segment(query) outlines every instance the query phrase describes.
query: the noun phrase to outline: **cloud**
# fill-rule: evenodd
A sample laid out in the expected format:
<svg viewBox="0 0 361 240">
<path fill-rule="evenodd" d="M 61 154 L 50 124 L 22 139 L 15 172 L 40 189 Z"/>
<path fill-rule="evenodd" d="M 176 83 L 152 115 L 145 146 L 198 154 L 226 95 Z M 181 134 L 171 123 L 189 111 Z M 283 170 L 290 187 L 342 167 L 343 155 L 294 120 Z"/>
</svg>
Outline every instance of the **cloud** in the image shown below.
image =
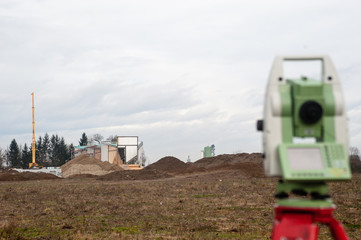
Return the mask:
<svg viewBox="0 0 361 240">
<path fill-rule="evenodd" d="M 14 137 L 22 143 L 31 141 L 31 92 L 35 92 L 36 134 L 42 136 L 45 132 L 63 135 L 67 142 L 76 144 L 84 130 L 88 135 L 99 133 L 106 137 L 110 135 L 139 135 L 152 162 L 167 154 L 178 156 L 184 160 L 190 155 L 192 160 L 196 160 L 205 145 L 216 144 L 216 153 L 231 153 L 235 151 L 261 151 L 261 135 L 255 131 L 255 121 L 262 117 L 263 99 L 269 72 L 274 56 L 285 54 L 328 54 L 332 56 L 341 78 L 349 113 L 352 145 L 361 145 L 360 130 L 358 123 L 361 113 L 358 109 L 361 102 L 358 92 L 360 69 L 358 54 L 361 33 L 354 23 L 360 21 L 359 2 L 340 3 L 336 1 L 303 2 L 285 1 L 192 1 L 172 2 L 163 0 L 149 1 L 102 1 L 98 0 L 82 1 L 14 1 L 7 0 L 0 2 L 0 83 L 0 110 L 2 117 L 0 121 L 0 146 L 5 148 Z"/>
</svg>

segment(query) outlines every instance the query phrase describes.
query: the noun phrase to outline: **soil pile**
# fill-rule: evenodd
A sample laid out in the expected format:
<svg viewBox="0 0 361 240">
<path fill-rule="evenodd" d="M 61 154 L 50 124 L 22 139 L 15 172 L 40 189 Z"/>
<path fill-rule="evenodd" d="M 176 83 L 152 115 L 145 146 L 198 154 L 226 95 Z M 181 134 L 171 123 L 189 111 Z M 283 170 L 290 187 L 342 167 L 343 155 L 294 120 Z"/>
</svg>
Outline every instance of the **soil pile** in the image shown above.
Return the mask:
<svg viewBox="0 0 361 240">
<path fill-rule="evenodd" d="M 85 174 L 89 175 L 97 175 L 95 176 L 104 175 L 115 171 L 119 171 L 123 170 L 123 169 L 116 165 L 114 165 L 108 162 L 103 162 L 91 156 L 87 156 L 86 154 L 81 154 L 83 155 L 78 156 L 65 164 L 61 166 L 62 172 L 62 176 L 65 178 L 75 175 L 81 175 Z"/>
<path fill-rule="evenodd" d="M 221 167 L 222 168 L 223 166 L 238 165 L 243 163 L 250 162 L 248 163 L 262 164 L 262 157 L 260 153 L 254 153 L 250 154 L 246 153 L 241 153 L 239 154 L 226 154 L 215 156 L 216 157 L 203 158 L 197 161 L 193 164 L 192 163 L 192 167 L 203 167 L 207 169 L 217 168 Z"/>
<path fill-rule="evenodd" d="M 200 172 L 208 172 L 226 170 L 235 170 L 239 171 L 242 175 L 250 177 L 265 177 L 263 167 L 262 165 L 263 161 L 261 153 L 250 153 L 252 154 L 244 153 L 238 154 L 226 154 L 213 157 L 205 158 L 199 160 L 194 163 L 189 165 L 188 169 L 186 171 L 187 173 Z"/>
<path fill-rule="evenodd" d="M 141 169 L 143 170 L 139 170 L 119 171 L 110 173 L 96 178 L 98 180 L 110 181 L 129 180 L 147 180 L 160 179 L 172 177 L 172 176 L 163 171 L 158 170 L 154 169 L 147 169 L 149 170 Z"/>
<path fill-rule="evenodd" d="M 176 174 L 177 173 L 182 173 L 190 166 L 185 163 L 177 158 L 171 156 L 167 156 L 162 158 L 156 162 L 148 166 L 144 169 L 145 171 L 154 170 L 164 171 L 164 172 Z"/>
<path fill-rule="evenodd" d="M 56 179 L 60 179 L 60 178 L 52 174 L 44 173 L 24 172 L 18 172 L 15 170 L 1 170 L 0 173 L 0 181 L 19 181 L 38 180 Z"/>
<path fill-rule="evenodd" d="M 250 177 L 264 177 L 264 173 L 262 164 L 263 160 L 260 153 L 254 153 L 250 154 L 246 153 L 242 153 L 240 154 L 226 154 L 213 157 L 205 158 L 199 160 L 193 163 L 186 163 L 174 157 L 168 156 L 163 158 L 152 164 L 148 166 L 142 171 L 143 173 L 149 170 L 155 170 L 164 172 L 171 175 L 181 175 L 188 174 L 205 173 L 219 171 L 227 171 L 232 170 L 240 172 L 240 174 Z"/>
</svg>

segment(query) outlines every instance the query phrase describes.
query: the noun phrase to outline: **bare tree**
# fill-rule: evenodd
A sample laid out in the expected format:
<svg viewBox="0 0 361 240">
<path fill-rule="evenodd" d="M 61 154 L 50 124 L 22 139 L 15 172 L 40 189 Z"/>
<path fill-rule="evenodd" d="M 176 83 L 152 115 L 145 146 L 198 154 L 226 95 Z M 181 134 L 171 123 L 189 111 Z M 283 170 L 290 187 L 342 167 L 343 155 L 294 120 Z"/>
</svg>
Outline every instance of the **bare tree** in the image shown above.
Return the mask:
<svg viewBox="0 0 361 240">
<path fill-rule="evenodd" d="M 5 162 L 5 154 L 3 150 L 1 148 L 0 151 L 0 169 L 1 169 L 5 166 L 3 165 Z"/>
<path fill-rule="evenodd" d="M 111 135 L 106 139 L 109 141 L 113 142 L 117 142 L 117 135 Z"/>
<path fill-rule="evenodd" d="M 91 139 L 93 141 L 97 141 L 98 143 L 102 142 L 100 141 L 104 139 L 104 138 L 101 134 L 97 133 L 93 135 Z"/>
</svg>

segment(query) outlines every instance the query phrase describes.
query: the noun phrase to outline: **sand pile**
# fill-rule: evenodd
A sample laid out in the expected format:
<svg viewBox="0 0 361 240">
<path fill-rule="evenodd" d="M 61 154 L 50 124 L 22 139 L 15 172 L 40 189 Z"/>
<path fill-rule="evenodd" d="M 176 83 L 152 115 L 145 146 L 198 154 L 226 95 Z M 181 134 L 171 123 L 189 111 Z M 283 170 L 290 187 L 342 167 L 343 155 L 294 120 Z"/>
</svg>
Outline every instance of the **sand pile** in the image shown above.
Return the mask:
<svg viewBox="0 0 361 240">
<path fill-rule="evenodd" d="M 62 176 L 65 178 L 76 175 L 81 175 L 85 174 L 89 175 L 97 175 L 95 176 L 104 175 L 115 171 L 119 171 L 124 170 L 118 166 L 112 164 L 108 162 L 103 162 L 91 156 L 87 156 L 86 154 L 81 154 L 83 155 L 78 156 L 65 164 L 61 166 L 62 172 Z"/>
<path fill-rule="evenodd" d="M 24 172 L 18 172 L 15 170 L 1 170 L 0 173 L 0 181 L 19 181 L 38 180 L 56 179 L 60 179 L 60 178 L 52 174 L 44 173 Z"/>
</svg>

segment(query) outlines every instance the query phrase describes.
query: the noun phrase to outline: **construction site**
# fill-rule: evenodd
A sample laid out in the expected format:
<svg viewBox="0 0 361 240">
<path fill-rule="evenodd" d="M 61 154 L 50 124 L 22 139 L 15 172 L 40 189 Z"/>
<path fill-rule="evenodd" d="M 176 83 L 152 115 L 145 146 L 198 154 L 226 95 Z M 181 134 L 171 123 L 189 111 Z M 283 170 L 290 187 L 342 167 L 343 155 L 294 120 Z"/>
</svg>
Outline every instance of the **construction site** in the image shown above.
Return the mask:
<svg viewBox="0 0 361 240">
<path fill-rule="evenodd" d="M 167 156 L 140 170 L 131 171 L 117 165 L 82 154 L 62 166 L 63 173 L 68 174 L 64 177 L 58 177 L 53 174 L 24 172 L 5 170 L 0 173 L 1 214 L 0 229 L 0 239 L 267 239 L 272 228 L 272 209 L 274 202 L 274 186 L 279 178 L 265 178 L 263 171 L 261 153 L 241 153 L 206 157 L 192 163 L 186 163 L 172 156 Z M 351 239 L 361 239 L 361 227 L 359 219 L 361 212 L 361 199 L 359 188 L 361 181 L 361 168 L 360 161 L 352 161 L 353 178 L 350 182 L 344 183 L 335 182 L 330 184 L 330 193 L 336 196 L 335 201 L 338 207 L 337 216 L 343 223 Z M 321 226 L 322 239 L 333 239 L 328 229 Z"/>
<path fill-rule="evenodd" d="M 142 141 L 136 136 L 118 136 L 108 141 L 94 140 L 74 147 L 72 158 L 52 167 L 44 167 L 36 162 L 36 152 L 34 106 L 34 93 L 32 97 L 33 134 L 32 139 L 32 158 L 28 169 L 12 168 L 0 171 L 0 216 L 0 239 L 202 239 L 260 239 L 287 240 L 338 240 L 361 239 L 361 193 L 359 189 L 361 182 L 361 163 L 358 151 L 350 154 L 346 112 L 337 76 L 329 56 L 279 56 L 275 58 L 267 87 L 264 116 L 256 122 L 257 130 L 263 132 L 263 153 L 241 153 L 216 155 L 214 144 L 204 147 L 198 160 L 194 162 L 181 160 L 173 156 L 166 156 L 147 166 Z M 282 71 L 283 61 L 312 61 L 316 59 L 323 61 L 323 82 L 304 77 L 284 81 Z M 300 143 L 299 139 L 313 141 Z"/>
<path fill-rule="evenodd" d="M 0 225 L 0 239 L 268 239 L 273 226 L 272 221 L 274 215 L 271 211 L 276 202 L 274 185 L 279 181 L 279 177 L 266 177 L 263 164 L 264 160 L 261 153 L 245 153 L 216 155 L 214 145 L 204 147 L 201 151 L 201 158 L 195 162 L 183 161 L 173 156 L 166 156 L 147 166 L 142 143 L 137 136 L 118 136 L 115 141 L 91 142 L 84 146 L 75 146 L 74 158 L 59 167 L 43 167 L 36 163 L 34 147 L 29 169 L 9 169 L 0 171 L 1 216 Z M 330 184 L 330 194 L 337 196 L 334 201 L 338 208 L 337 217 L 345 227 L 351 239 L 361 239 L 361 227 L 359 219 L 361 212 L 361 197 L 359 189 L 361 182 L 361 162 L 359 158 L 351 158 L 352 180 L 346 183 L 334 182 Z M 320 232 L 325 240 L 333 238 L 328 228 L 321 227 Z M 35 123 L 33 119 L 33 144 L 35 141 Z"/>
<path fill-rule="evenodd" d="M 348 154 L 348 142 L 347 121 L 342 98 L 336 98 L 338 105 L 333 102 L 333 96 L 342 96 L 337 79 L 329 76 L 335 71 L 328 56 L 305 56 L 301 60 L 322 59 L 328 72 L 328 86 L 305 77 L 284 82 L 282 77 L 274 78 L 278 74 L 284 60 L 299 60 L 300 57 L 286 57 L 276 57 L 268 87 L 264 118 L 256 122 L 257 130 L 263 132 L 264 153 L 241 153 L 216 155 L 214 144 L 204 147 L 198 160 L 194 162 L 181 160 L 173 156 L 166 156 L 147 166 L 142 142 L 138 136 L 118 136 L 107 141 L 94 140 L 74 147 L 72 158 L 54 167 L 44 167 L 36 162 L 36 152 L 34 106 L 34 93 L 32 93 L 32 158 L 28 169 L 10 168 L 0 171 L 0 190 L 1 202 L 0 239 L 262 239 L 285 240 L 342 240 L 361 239 L 361 195 L 359 188 L 361 181 L 361 163 L 359 154 Z M 312 143 L 297 143 L 296 138 L 312 138 Z M 333 110 L 325 115 L 323 108 Z"/>
</svg>

